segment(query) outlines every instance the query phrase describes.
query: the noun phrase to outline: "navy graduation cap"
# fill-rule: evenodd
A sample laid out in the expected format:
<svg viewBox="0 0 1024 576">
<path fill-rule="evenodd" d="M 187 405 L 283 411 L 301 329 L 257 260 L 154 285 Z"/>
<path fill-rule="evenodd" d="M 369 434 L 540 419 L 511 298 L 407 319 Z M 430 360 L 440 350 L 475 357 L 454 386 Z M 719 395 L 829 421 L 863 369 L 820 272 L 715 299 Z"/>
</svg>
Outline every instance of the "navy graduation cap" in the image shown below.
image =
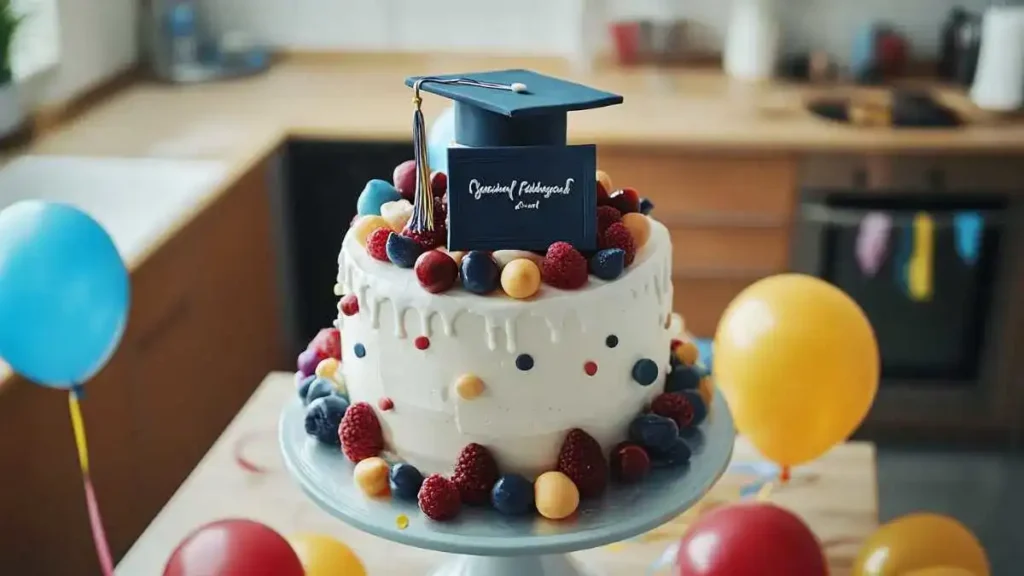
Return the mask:
<svg viewBox="0 0 1024 576">
<path fill-rule="evenodd" d="M 506 70 L 489 72 L 408 78 L 405 83 L 414 89 L 414 140 L 418 173 L 414 211 L 410 227 L 433 230 L 433 206 L 430 189 L 420 91 L 432 93 L 455 101 L 455 141 L 448 151 L 448 250 L 489 250 L 512 249 L 545 250 L 555 241 L 565 241 L 582 251 L 596 249 L 596 149 L 594 145 L 567 145 L 567 112 L 599 108 L 622 103 L 621 96 L 526 70 Z"/>
</svg>

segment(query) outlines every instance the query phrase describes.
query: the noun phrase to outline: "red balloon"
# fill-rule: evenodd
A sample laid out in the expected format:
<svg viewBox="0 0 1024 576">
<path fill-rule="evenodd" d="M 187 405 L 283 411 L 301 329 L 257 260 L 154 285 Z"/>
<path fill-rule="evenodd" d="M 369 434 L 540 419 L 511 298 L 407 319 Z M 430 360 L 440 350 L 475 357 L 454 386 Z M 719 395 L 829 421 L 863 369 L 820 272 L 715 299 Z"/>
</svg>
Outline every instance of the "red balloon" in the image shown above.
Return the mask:
<svg viewBox="0 0 1024 576">
<path fill-rule="evenodd" d="M 822 549 L 816 537 L 798 516 L 774 505 L 762 503 L 729 505 L 712 511 L 698 519 L 682 539 L 677 557 L 677 576 L 828 576 L 828 569 Z"/>
<path fill-rule="evenodd" d="M 205 524 L 185 538 L 173 552 L 164 570 L 164 576 L 304 576 L 304 569 L 298 556 L 286 539 L 270 528 L 258 522 L 240 519 L 228 519 Z"/>
</svg>

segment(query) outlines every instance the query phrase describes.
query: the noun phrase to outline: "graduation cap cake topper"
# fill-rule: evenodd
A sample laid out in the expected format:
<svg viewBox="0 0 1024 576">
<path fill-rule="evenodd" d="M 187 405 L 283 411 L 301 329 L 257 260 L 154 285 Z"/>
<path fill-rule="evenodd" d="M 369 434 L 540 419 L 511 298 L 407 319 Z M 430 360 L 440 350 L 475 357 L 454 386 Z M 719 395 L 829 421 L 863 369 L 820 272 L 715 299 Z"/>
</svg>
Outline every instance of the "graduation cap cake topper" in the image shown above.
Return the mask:
<svg viewBox="0 0 1024 576">
<path fill-rule="evenodd" d="M 582 251 L 596 248 L 596 148 L 592 145 L 567 145 L 567 116 L 570 111 L 593 109 L 621 103 L 623 97 L 526 70 L 506 70 L 480 73 L 407 78 L 406 84 L 414 89 L 414 141 L 418 171 L 413 216 L 409 227 L 432 231 L 432 205 L 421 104 L 421 90 L 455 101 L 455 141 L 448 151 L 448 249 L 453 250 L 545 249 L 555 241 L 567 241 Z"/>
</svg>

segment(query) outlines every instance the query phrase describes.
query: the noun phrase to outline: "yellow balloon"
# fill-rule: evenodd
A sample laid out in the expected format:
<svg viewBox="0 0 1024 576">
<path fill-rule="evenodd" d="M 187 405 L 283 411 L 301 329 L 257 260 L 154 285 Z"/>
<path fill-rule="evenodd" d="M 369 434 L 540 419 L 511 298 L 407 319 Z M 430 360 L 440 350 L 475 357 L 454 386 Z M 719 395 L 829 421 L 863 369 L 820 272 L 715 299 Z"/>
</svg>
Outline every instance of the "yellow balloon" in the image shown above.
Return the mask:
<svg viewBox="0 0 1024 576">
<path fill-rule="evenodd" d="M 956 520 L 942 515 L 927 513 L 918 513 L 901 517 L 882 526 L 864 543 L 855 562 L 853 576 L 990 576 L 989 564 L 984 550 L 973 534 Z"/>
<path fill-rule="evenodd" d="M 366 576 L 366 571 L 361 561 L 349 547 L 336 539 L 326 535 L 310 534 L 298 534 L 287 538 L 301 560 L 306 576 Z"/>
<path fill-rule="evenodd" d="M 791 466 L 813 460 L 850 436 L 865 417 L 877 392 L 880 369 L 879 353 L 874 333 L 864 313 L 850 297 L 835 287 L 819 279 L 800 274 L 782 274 L 758 281 L 741 292 L 728 306 L 719 323 L 714 344 L 714 364 L 715 382 L 724 394 L 739 432 L 747 437 L 764 456 L 780 465 Z"/>
</svg>

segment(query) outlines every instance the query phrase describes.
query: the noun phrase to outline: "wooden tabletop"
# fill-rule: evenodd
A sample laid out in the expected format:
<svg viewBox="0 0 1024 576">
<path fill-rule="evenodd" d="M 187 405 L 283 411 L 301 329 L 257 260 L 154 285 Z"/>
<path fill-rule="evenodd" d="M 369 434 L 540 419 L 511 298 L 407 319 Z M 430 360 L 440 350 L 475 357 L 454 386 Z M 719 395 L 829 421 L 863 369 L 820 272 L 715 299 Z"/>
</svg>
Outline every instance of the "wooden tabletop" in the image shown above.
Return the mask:
<svg viewBox="0 0 1024 576">
<path fill-rule="evenodd" d="M 282 405 L 294 394 L 293 376 L 282 372 L 269 375 L 179 490 L 118 565 L 118 576 L 158 575 L 172 550 L 191 530 L 207 522 L 222 518 L 243 517 L 262 521 L 285 535 L 298 532 L 316 532 L 334 535 L 351 546 L 363 560 L 371 576 L 389 574 L 424 574 L 443 560 L 445 555 L 394 544 L 359 532 L 323 512 L 307 499 L 284 469 L 277 448 L 276 428 Z M 847 576 L 857 544 L 877 527 L 877 494 L 874 447 L 867 443 L 853 443 L 840 446 L 811 466 L 795 471 L 793 482 L 772 492 L 772 500 L 800 514 L 824 543 L 835 576 Z M 695 515 L 714 506 L 737 499 L 740 487 L 751 479 L 736 471 L 727 473 L 701 505 L 676 520 L 633 541 L 578 553 L 583 562 L 600 565 L 611 576 L 644 574 L 679 536 Z M 733 463 L 755 463 L 758 459 L 748 444 L 740 439 L 737 443 Z"/>
</svg>

